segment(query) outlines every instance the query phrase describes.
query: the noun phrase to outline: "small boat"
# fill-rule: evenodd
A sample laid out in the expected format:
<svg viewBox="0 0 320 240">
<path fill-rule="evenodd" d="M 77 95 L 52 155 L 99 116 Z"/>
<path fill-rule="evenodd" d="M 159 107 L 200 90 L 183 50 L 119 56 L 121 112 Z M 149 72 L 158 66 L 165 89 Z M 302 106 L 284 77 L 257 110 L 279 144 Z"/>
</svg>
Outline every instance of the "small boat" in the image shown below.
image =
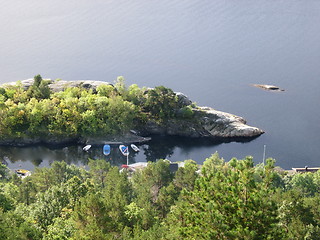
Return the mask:
<svg viewBox="0 0 320 240">
<path fill-rule="evenodd" d="M 130 145 L 132 149 L 136 152 L 140 151 L 140 149 L 134 144 L 132 144 Z"/>
<path fill-rule="evenodd" d="M 107 156 L 108 155 L 110 154 L 111 150 L 111 149 L 110 145 L 107 144 L 103 146 L 103 154 Z"/>
<path fill-rule="evenodd" d="M 138 134 L 135 130 L 130 130 L 131 133 L 135 135 L 139 135 Z"/>
<path fill-rule="evenodd" d="M 83 148 L 84 151 L 88 151 L 91 147 L 93 145 L 87 145 L 84 147 Z"/>
<path fill-rule="evenodd" d="M 121 152 L 124 156 L 128 156 L 129 154 L 129 148 L 127 146 L 121 145 L 120 144 L 119 148 Z"/>
<path fill-rule="evenodd" d="M 30 174 L 32 173 L 28 170 L 22 169 L 19 169 L 15 170 L 15 171 L 18 176 L 24 177 L 32 175 Z"/>
</svg>

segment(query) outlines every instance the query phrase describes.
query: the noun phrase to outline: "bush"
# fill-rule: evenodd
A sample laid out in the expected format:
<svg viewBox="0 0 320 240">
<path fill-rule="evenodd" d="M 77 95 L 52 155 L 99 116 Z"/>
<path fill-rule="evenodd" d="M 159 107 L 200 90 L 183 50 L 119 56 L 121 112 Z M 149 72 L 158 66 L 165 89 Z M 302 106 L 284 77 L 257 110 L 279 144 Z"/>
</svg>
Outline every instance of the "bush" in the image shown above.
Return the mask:
<svg viewBox="0 0 320 240">
<path fill-rule="evenodd" d="M 186 106 L 182 108 L 179 111 L 179 117 L 186 119 L 189 119 L 193 117 L 194 115 L 194 113 L 191 107 L 190 106 Z"/>
</svg>

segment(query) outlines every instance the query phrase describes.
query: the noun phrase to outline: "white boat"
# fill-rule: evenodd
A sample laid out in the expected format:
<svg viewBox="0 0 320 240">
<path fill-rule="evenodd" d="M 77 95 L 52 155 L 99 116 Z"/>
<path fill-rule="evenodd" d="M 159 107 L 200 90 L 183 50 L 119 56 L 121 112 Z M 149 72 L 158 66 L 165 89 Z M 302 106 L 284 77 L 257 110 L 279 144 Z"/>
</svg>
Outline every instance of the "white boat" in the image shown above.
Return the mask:
<svg viewBox="0 0 320 240">
<path fill-rule="evenodd" d="M 83 148 L 84 151 L 88 151 L 91 147 L 93 145 L 87 145 L 84 147 Z"/>
<path fill-rule="evenodd" d="M 130 145 L 132 149 L 136 152 L 140 151 L 140 150 L 136 145 L 132 144 Z"/>
<path fill-rule="evenodd" d="M 129 151 L 128 147 L 124 145 L 120 145 L 119 148 L 119 149 L 124 156 L 128 156 L 129 155 Z"/>
</svg>

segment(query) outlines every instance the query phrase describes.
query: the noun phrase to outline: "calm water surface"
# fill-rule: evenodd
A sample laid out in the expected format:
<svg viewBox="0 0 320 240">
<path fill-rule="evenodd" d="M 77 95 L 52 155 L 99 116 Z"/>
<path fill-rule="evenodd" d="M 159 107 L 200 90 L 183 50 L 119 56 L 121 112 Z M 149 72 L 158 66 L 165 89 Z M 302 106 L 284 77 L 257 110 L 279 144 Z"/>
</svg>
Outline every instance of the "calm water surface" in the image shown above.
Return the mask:
<svg viewBox="0 0 320 240">
<path fill-rule="evenodd" d="M 305 166 L 320 166 L 320 111 L 316 104 L 319 102 L 320 70 L 320 1 L 312 0 L 305 1 L 295 0 L 228 0 L 144 1 L 140 0 L 126 1 L 92 1 L 86 0 L 78 1 L 38 1 L 34 0 L 24 1 L 13 0 L 0 2 L 0 83 L 30 78 L 39 73 L 44 77 L 70 80 L 81 79 L 92 79 L 112 82 L 117 76 L 124 75 L 127 85 L 137 83 L 140 87 L 164 85 L 174 90 L 183 92 L 199 105 L 208 106 L 245 117 L 249 124 L 262 128 L 267 133 L 249 142 L 220 143 L 203 141 L 191 141 L 179 138 L 167 139 L 156 139 L 148 145 L 140 146 L 141 152 L 131 156 L 130 161 L 145 161 L 160 157 L 166 157 L 174 161 L 188 159 L 193 159 L 200 163 L 217 150 L 227 161 L 232 157 L 242 158 L 251 154 L 257 163 L 262 161 L 263 145 L 267 145 L 267 157 L 273 157 L 281 167 L 286 168 Z M 11 168 L 22 166 L 31 169 L 35 166 L 48 166 L 52 160 L 61 159 L 81 165 L 86 164 L 88 158 L 102 158 L 100 146 L 85 155 L 81 150 L 81 145 L 51 150 L 43 147 L 31 148 L 0 148 L 0 158 L 6 158 Z M 286 90 L 285 92 L 267 92 L 251 87 L 253 83 L 275 84 Z M 125 162 L 114 146 L 114 156 L 109 160 L 118 165 Z"/>
</svg>

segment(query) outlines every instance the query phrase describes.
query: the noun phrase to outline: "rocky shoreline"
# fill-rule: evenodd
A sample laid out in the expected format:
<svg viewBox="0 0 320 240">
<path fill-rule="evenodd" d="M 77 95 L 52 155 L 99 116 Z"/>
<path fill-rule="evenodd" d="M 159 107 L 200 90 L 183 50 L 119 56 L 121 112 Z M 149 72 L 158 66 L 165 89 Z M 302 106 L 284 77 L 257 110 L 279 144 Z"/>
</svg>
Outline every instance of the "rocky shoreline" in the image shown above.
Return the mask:
<svg viewBox="0 0 320 240">
<path fill-rule="evenodd" d="M 116 144 L 123 144 L 132 143 L 141 144 L 149 141 L 152 139 L 149 137 L 144 137 L 136 135 L 129 133 L 119 136 L 108 136 L 104 138 L 89 138 L 73 137 L 67 138 L 65 137 L 61 138 L 57 137 L 37 138 L 28 138 L 12 139 L 0 140 L 0 146 L 20 147 L 24 147 L 38 145 L 42 145 L 51 147 L 55 147 L 73 145 L 85 145 L 89 144 L 93 145 Z"/>
<path fill-rule="evenodd" d="M 150 120 L 143 128 L 142 132 L 144 135 L 149 134 L 163 135 L 188 137 L 199 138 L 203 137 L 208 138 L 224 138 L 253 137 L 257 137 L 265 132 L 261 129 L 247 125 L 245 119 L 241 117 L 228 113 L 215 110 L 209 107 L 197 107 L 192 109 L 194 113 L 193 119 L 189 120 L 173 119 L 162 125 L 156 123 Z"/>
<path fill-rule="evenodd" d="M 50 145 L 79 144 L 91 143 L 94 144 L 102 144 L 106 142 L 125 142 L 140 143 L 151 140 L 148 136 L 153 135 L 174 136 L 178 136 L 194 138 L 224 139 L 241 138 L 252 138 L 257 137 L 265 132 L 261 129 L 247 125 L 244 118 L 228 113 L 216 110 L 209 107 L 192 107 L 193 117 L 187 120 L 178 118 L 173 119 L 161 124 L 155 121 L 149 120 L 144 126 L 140 126 L 139 129 L 133 129 L 135 134 L 131 133 L 124 134 L 123 136 L 109 137 L 102 139 L 66 138 L 60 139 L 58 137 L 46 138 L 47 139 L 35 138 L 9 139 L 0 141 L 0 145 L 15 146 L 23 146 L 39 144 Z M 111 83 L 101 81 L 85 80 L 66 81 L 62 80 L 47 80 L 50 81 L 49 88 L 54 92 L 62 91 L 68 87 L 82 87 L 88 89 L 92 89 L 95 91 L 97 87 L 103 84 L 112 85 Z M 176 93 L 178 99 L 182 106 L 190 106 L 193 102 L 182 93 Z M 18 81 L 25 90 L 29 88 L 33 83 L 33 79 Z M 16 82 L 3 84 L 2 87 L 18 84 Z"/>
</svg>

